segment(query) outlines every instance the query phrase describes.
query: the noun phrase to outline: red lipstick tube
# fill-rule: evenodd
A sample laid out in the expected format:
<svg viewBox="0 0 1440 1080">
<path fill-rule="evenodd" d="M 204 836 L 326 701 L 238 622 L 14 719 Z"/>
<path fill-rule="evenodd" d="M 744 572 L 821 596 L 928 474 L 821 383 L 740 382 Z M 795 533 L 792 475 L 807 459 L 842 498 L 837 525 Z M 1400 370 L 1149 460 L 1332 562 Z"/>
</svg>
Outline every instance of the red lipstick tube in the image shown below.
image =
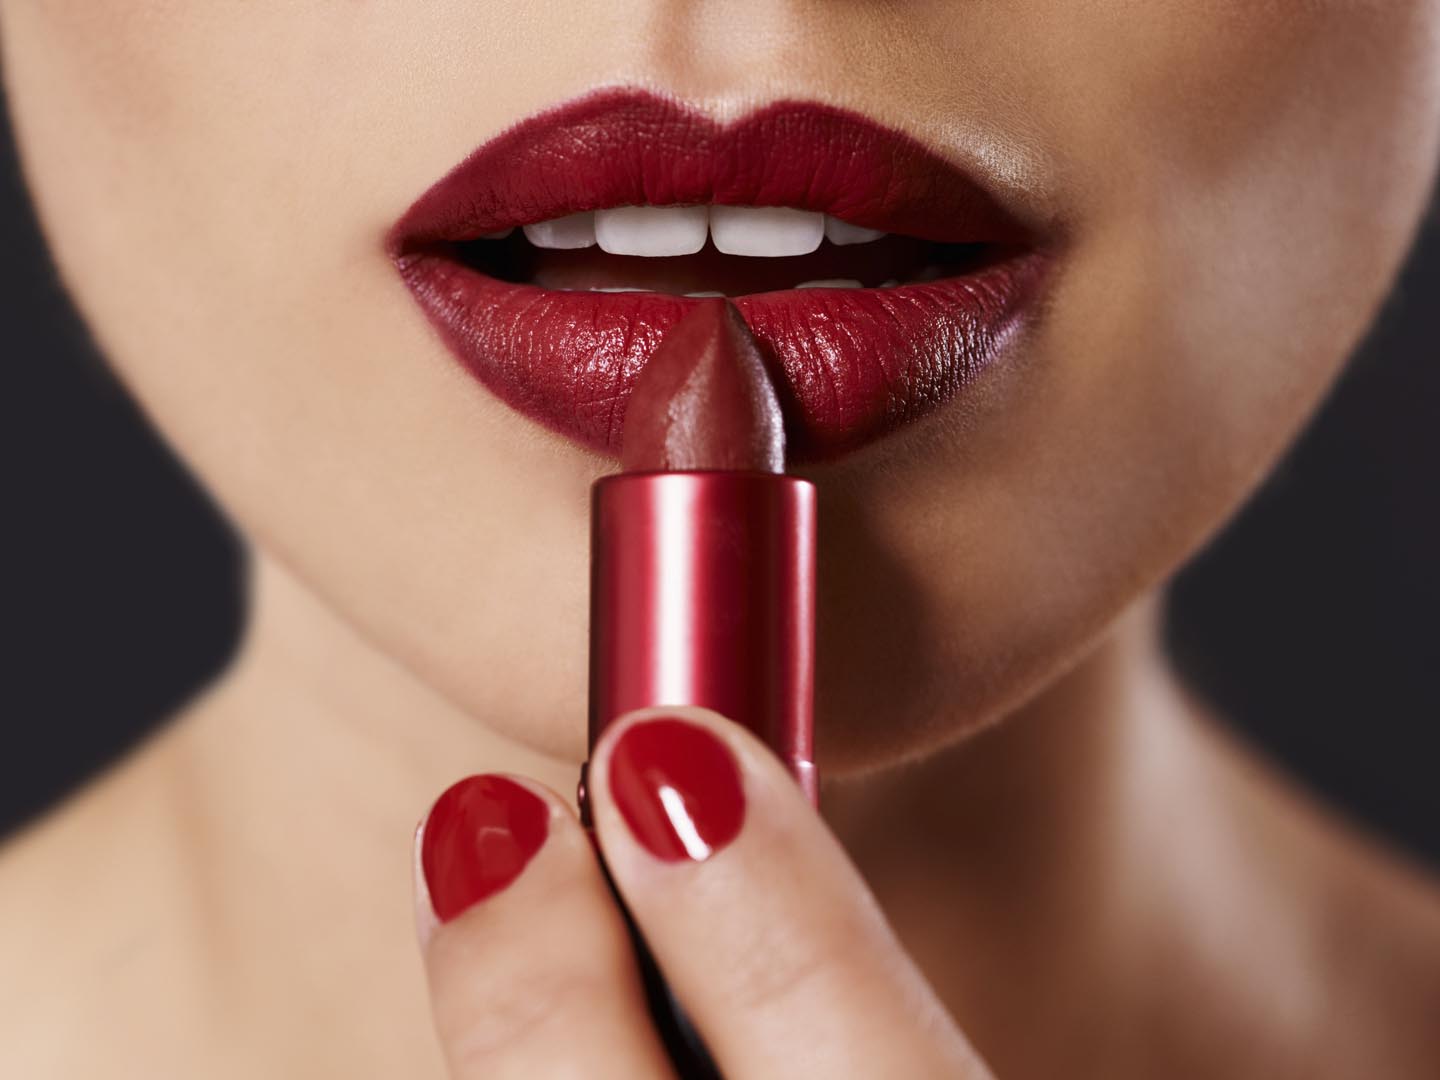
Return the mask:
<svg viewBox="0 0 1440 1080">
<path fill-rule="evenodd" d="M 807 481 L 777 473 L 728 470 L 622 473 L 598 480 L 592 491 L 592 533 L 589 733 L 592 746 L 612 720 L 633 709 L 655 706 L 705 706 L 739 722 L 760 737 L 784 762 L 813 804 L 817 799 L 817 780 L 812 758 L 815 577 L 815 488 Z"/>
<path fill-rule="evenodd" d="M 778 755 L 814 805 L 818 794 L 812 751 L 815 596 L 816 500 L 813 484 L 784 474 L 784 429 L 778 401 L 753 336 L 732 303 L 706 299 L 679 320 L 649 359 L 627 405 L 622 473 L 598 480 L 592 490 L 589 734 L 591 748 L 618 716 L 643 707 L 701 706 L 718 712 L 750 729 Z M 719 1077 L 702 1041 L 669 991 L 639 932 L 632 924 L 640 970 L 655 1027 L 681 1077 Z M 582 819 L 590 824 L 584 771 L 578 793 Z"/>
</svg>

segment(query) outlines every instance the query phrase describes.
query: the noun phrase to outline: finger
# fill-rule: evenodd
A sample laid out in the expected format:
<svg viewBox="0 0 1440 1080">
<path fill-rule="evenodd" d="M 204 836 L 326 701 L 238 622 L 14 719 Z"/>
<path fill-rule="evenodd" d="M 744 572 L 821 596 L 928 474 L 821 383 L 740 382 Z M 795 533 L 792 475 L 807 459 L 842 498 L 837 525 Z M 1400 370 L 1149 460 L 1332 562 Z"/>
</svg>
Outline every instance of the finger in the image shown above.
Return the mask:
<svg viewBox="0 0 1440 1080">
<path fill-rule="evenodd" d="M 648 1018 L 628 934 L 590 842 L 569 807 L 550 791 L 528 782 L 499 776 L 480 776 L 461 781 L 441 795 L 417 833 L 417 916 L 437 1032 L 453 1079 L 554 1076 L 645 1078 L 672 1075 Z"/>
<path fill-rule="evenodd" d="M 598 835 L 610 872 L 668 980 L 726 1075 L 752 1080 L 769 1076 L 833 1078 L 891 1076 L 989 1077 L 987 1071 L 896 939 L 856 870 L 774 755 L 740 727 L 702 709 L 636 713 L 609 730 L 592 758 L 590 790 Z"/>
</svg>

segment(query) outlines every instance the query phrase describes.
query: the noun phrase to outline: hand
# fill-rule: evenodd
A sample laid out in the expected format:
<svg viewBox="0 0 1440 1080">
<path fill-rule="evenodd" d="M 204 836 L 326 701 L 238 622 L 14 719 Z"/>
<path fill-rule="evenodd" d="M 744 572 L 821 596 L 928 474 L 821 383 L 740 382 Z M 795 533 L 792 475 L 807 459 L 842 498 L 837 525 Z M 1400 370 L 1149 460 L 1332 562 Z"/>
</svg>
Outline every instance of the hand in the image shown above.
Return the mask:
<svg viewBox="0 0 1440 1080">
<path fill-rule="evenodd" d="M 639 712 L 611 726 L 592 757 L 588 782 L 596 835 L 611 877 L 675 993 L 729 1080 L 766 1077 L 981 1078 L 990 1075 L 900 946 L 855 868 L 773 755 L 741 727 L 700 709 Z M 640 1078 L 675 1076 L 649 1018 L 627 928 L 584 829 L 565 800 L 528 780 L 477 776 L 444 794 L 418 835 L 417 904 L 435 1022 L 454 1079 L 565 1076 Z"/>
</svg>

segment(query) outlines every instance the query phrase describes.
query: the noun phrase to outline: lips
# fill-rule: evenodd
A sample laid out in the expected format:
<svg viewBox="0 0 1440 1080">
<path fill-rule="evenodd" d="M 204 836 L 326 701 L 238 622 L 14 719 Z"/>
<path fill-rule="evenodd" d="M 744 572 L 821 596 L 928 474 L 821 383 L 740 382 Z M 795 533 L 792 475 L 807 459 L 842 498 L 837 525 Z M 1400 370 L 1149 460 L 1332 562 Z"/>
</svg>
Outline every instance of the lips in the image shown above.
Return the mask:
<svg viewBox="0 0 1440 1080">
<path fill-rule="evenodd" d="M 590 448 L 618 454 L 625 407 L 636 376 L 667 330 L 695 303 L 684 291 L 729 292 L 754 332 L 777 383 L 793 455 L 814 460 L 844 452 L 931 412 L 971 384 L 998 359 L 1038 291 L 1047 261 L 1030 231 L 983 186 L 916 140 L 851 112 L 812 103 L 778 102 L 724 125 L 681 104 L 643 91 L 613 90 L 593 94 L 524 121 L 486 143 L 421 197 L 390 232 L 387 249 L 414 296 L 463 366 L 512 408 Z M 525 237 L 564 248 L 575 222 L 592 229 L 587 212 L 625 207 L 688 207 L 684 213 L 600 213 L 601 232 L 631 247 L 710 223 L 710 242 L 686 258 L 655 258 L 535 247 Z M 824 213 L 826 242 L 793 260 L 722 254 L 715 246 L 731 236 L 761 246 L 784 243 Z M 729 209 L 753 207 L 806 212 L 764 215 Z M 480 239 L 517 229 L 503 241 Z"/>
</svg>

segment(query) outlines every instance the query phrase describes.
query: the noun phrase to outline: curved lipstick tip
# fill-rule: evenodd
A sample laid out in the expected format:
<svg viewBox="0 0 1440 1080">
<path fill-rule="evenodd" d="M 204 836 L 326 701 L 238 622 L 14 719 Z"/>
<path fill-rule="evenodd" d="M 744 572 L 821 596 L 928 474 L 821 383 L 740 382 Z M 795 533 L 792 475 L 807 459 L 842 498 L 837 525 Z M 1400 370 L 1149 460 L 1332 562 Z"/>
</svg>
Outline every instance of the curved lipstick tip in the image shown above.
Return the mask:
<svg viewBox="0 0 1440 1080">
<path fill-rule="evenodd" d="M 626 410 L 622 436 L 622 468 L 627 471 L 674 471 L 733 470 L 783 473 L 786 441 L 777 394 L 754 337 L 739 310 L 727 298 L 699 301 L 671 328 L 639 373 Z"/>
</svg>

